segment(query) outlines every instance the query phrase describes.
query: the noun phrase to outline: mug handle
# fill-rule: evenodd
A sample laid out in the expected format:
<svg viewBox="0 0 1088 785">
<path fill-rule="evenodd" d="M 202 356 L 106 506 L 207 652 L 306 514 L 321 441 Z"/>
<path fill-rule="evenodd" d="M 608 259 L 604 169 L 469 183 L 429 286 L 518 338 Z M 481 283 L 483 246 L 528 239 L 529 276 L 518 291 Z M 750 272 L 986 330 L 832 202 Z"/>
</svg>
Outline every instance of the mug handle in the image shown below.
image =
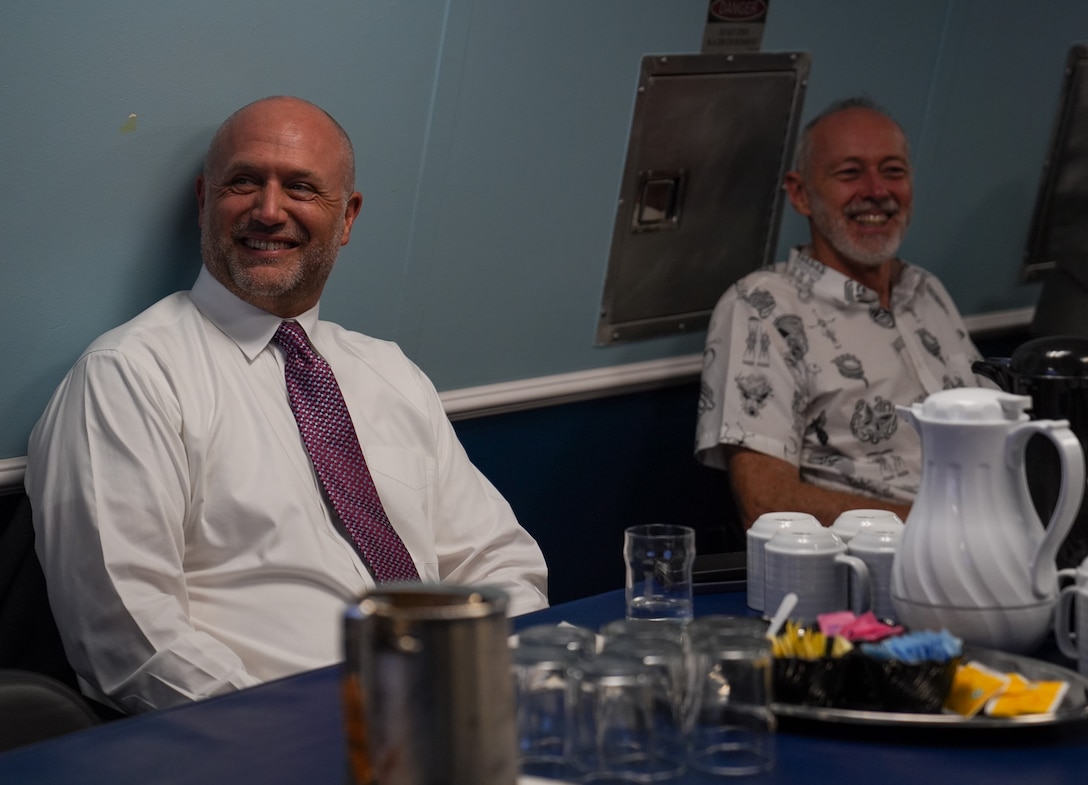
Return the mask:
<svg viewBox="0 0 1088 785">
<path fill-rule="evenodd" d="M 1059 590 L 1065 585 L 1072 585 L 1076 583 L 1076 577 L 1077 569 L 1073 567 L 1058 570 L 1057 575 L 1058 580 L 1057 583 Z"/>
<path fill-rule="evenodd" d="M 1078 659 L 1079 655 L 1075 638 L 1078 634 L 1072 630 L 1073 622 L 1072 610 L 1073 602 L 1080 587 L 1072 585 L 1062 589 L 1055 607 L 1054 622 L 1055 639 L 1059 649 L 1063 655 L 1071 659 Z"/>
<path fill-rule="evenodd" d="M 835 558 L 836 563 L 845 565 L 853 572 L 857 582 L 857 594 L 860 598 L 860 607 L 850 609 L 856 614 L 861 614 L 869 610 L 871 606 L 871 594 L 869 570 L 864 561 L 857 557 L 846 554 L 838 554 Z"/>
</svg>

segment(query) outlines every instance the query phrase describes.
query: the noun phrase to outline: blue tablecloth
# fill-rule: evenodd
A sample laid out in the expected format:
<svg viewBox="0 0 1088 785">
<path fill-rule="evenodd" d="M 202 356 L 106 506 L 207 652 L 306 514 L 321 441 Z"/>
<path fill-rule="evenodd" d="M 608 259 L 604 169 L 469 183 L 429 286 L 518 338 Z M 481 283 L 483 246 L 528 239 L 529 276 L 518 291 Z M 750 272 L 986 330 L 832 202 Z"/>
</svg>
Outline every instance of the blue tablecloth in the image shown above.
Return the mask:
<svg viewBox="0 0 1088 785">
<path fill-rule="evenodd" d="M 192 705 L 127 719 L 0 755 L 0 785 L 24 785 L 68 783 L 126 785 L 173 783 L 188 785 L 237 785 L 244 782 L 265 785 L 339 785 L 345 781 L 344 747 L 339 698 L 339 669 L 333 666 Z M 1088 727 L 1080 723 L 1059 728 L 1040 728 L 967 735 L 956 731 L 918 735 L 894 729 L 869 729 L 846 726 L 811 727 L 778 734 L 776 768 L 769 773 L 742 781 L 757 783 L 833 783 L 837 785 L 965 785 L 1048 785 L 1082 783 L 1088 776 Z M 616 591 L 569 603 L 514 620 L 515 630 L 536 623 L 565 621 L 595 627 L 623 615 L 623 591 Z M 743 592 L 696 594 L 695 615 L 746 612 Z M 692 773 L 682 780 L 688 785 L 703 785 L 722 780 Z"/>
</svg>

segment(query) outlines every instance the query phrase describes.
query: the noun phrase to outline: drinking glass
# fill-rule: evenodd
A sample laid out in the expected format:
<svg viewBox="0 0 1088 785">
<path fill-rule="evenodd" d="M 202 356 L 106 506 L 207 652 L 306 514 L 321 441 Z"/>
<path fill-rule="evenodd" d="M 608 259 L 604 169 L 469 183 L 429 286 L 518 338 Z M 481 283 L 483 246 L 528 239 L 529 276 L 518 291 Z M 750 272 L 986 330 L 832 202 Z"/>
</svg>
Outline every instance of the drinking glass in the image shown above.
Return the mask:
<svg viewBox="0 0 1088 785">
<path fill-rule="evenodd" d="M 576 743 L 575 689 L 572 672 L 590 656 L 587 652 L 562 645 L 519 641 L 519 645 L 510 651 L 515 695 L 515 722 L 517 729 L 518 757 L 521 772 L 526 775 L 559 780 L 577 779 L 581 774 Z"/>
<path fill-rule="evenodd" d="M 750 775 L 770 769 L 774 762 L 774 737 L 776 721 L 770 707 L 771 697 L 772 661 L 770 643 L 767 639 L 748 630 L 730 634 L 724 631 L 701 634 L 693 638 L 694 692 L 689 762 L 693 768 L 723 776 Z"/>
<path fill-rule="evenodd" d="M 751 635 L 758 638 L 765 637 L 769 627 L 768 621 L 764 618 L 745 616 L 723 615 L 709 615 L 696 618 L 688 625 L 687 632 L 688 637 L 692 641 L 705 636 L 716 635 Z"/>
<path fill-rule="evenodd" d="M 556 646 L 575 652 L 580 652 L 588 656 L 595 655 L 597 648 L 597 637 L 595 632 L 588 628 L 570 624 L 552 625 L 543 624 L 531 626 L 520 631 L 517 637 L 519 646 L 538 644 Z"/>
<path fill-rule="evenodd" d="M 673 705 L 664 697 L 666 693 L 657 670 L 648 668 L 637 659 L 618 653 L 601 652 L 597 657 L 585 660 L 572 670 L 577 691 L 576 706 L 577 757 L 584 770 L 581 782 L 599 785 L 616 782 L 661 782 L 677 778 L 684 771 L 686 763 L 682 748 L 678 751 L 675 740 L 683 738 L 683 729 L 678 727 Z"/>
<path fill-rule="evenodd" d="M 601 654 L 632 660 L 641 666 L 644 672 L 651 680 L 656 710 L 670 713 L 672 721 L 662 725 L 660 742 L 667 757 L 678 762 L 686 760 L 687 734 L 690 724 L 693 694 L 691 654 L 686 641 L 661 634 L 655 637 L 644 635 L 606 639 Z M 676 625 L 662 625 L 658 623 L 657 627 L 673 627 Z"/>
<path fill-rule="evenodd" d="M 628 528 L 625 532 L 624 553 L 626 568 L 626 616 L 632 619 L 647 619 L 686 622 L 692 618 L 693 575 L 692 568 L 695 555 L 695 533 L 691 527 L 663 524 L 647 524 Z"/>
<path fill-rule="evenodd" d="M 603 640 L 602 645 L 606 647 L 609 641 L 621 638 L 647 638 L 654 639 L 665 637 L 686 645 L 686 637 L 684 626 L 676 624 L 662 624 L 658 621 L 649 619 L 636 619 L 625 618 L 613 620 L 600 627 L 600 635 Z"/>
</svg>

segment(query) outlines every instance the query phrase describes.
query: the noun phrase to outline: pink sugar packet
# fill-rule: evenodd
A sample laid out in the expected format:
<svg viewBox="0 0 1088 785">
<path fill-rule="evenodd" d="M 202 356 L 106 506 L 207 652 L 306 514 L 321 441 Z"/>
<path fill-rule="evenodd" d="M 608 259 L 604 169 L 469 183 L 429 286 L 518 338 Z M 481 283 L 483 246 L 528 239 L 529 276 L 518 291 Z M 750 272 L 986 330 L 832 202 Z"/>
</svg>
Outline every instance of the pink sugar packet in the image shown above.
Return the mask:
<svg viewBox="0 0 1088 785">
<path fill-rule="evenodd" d="M 871 610 L 859 616 L 849 611 L 841 611 L 817 615 L 817 621 L 821 632 L 829 636 L 840 636 L 852 642 L 876 642 L 886 638 L 902 634 L 905 629 L 901 626 L 890 626 L 877 619 Z"/>
</svg>

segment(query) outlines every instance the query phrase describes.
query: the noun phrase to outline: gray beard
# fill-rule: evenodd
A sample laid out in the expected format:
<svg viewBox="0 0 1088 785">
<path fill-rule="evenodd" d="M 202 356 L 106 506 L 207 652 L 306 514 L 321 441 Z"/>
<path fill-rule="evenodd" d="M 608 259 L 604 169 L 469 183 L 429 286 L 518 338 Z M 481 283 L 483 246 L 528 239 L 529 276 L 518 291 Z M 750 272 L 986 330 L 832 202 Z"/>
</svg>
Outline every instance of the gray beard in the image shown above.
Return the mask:
<svg viewBox="0 0 1088 785">
<path fill-rule="evenodd" d="M 810 205 L 813 223 L 839 253 L 851 260 L 863 266 L 875 268 L 896 257 L 904 236 L 906 225 L 909 221 L 909 214 L 905 215 L 907 220 L 886 238 L 872 238 L 870 242 L 858 243 L 849 234 L 846 224 L 850 219 L 840 214 L 832 215 L 821 200 L 811 200 Z"/>
<path fill-rule="evenodd" d="M 267 281 L 253 274 L 253 267 L 244 263 L 240 258 L 233 239 L 234 233 L 212 237 L 210 232 L 201 232 L 201 252 L 207 266 L 216 272 L 226 272 L 229 279 L 240 292 L 251 297 L 262 298 L 274 298 L 284 296 L 303 284 L 306 279 L 319 277 L 322 282 L 327 279 L 335 263 L 339 250 L 338 238 L 342 235 L 343 227 L 342 223 L 339 230 L 331 235 L 329 243 L 324 246 L 313 247 L 303 252 L 297 265 L 278 280 Z"/>
</svg>

